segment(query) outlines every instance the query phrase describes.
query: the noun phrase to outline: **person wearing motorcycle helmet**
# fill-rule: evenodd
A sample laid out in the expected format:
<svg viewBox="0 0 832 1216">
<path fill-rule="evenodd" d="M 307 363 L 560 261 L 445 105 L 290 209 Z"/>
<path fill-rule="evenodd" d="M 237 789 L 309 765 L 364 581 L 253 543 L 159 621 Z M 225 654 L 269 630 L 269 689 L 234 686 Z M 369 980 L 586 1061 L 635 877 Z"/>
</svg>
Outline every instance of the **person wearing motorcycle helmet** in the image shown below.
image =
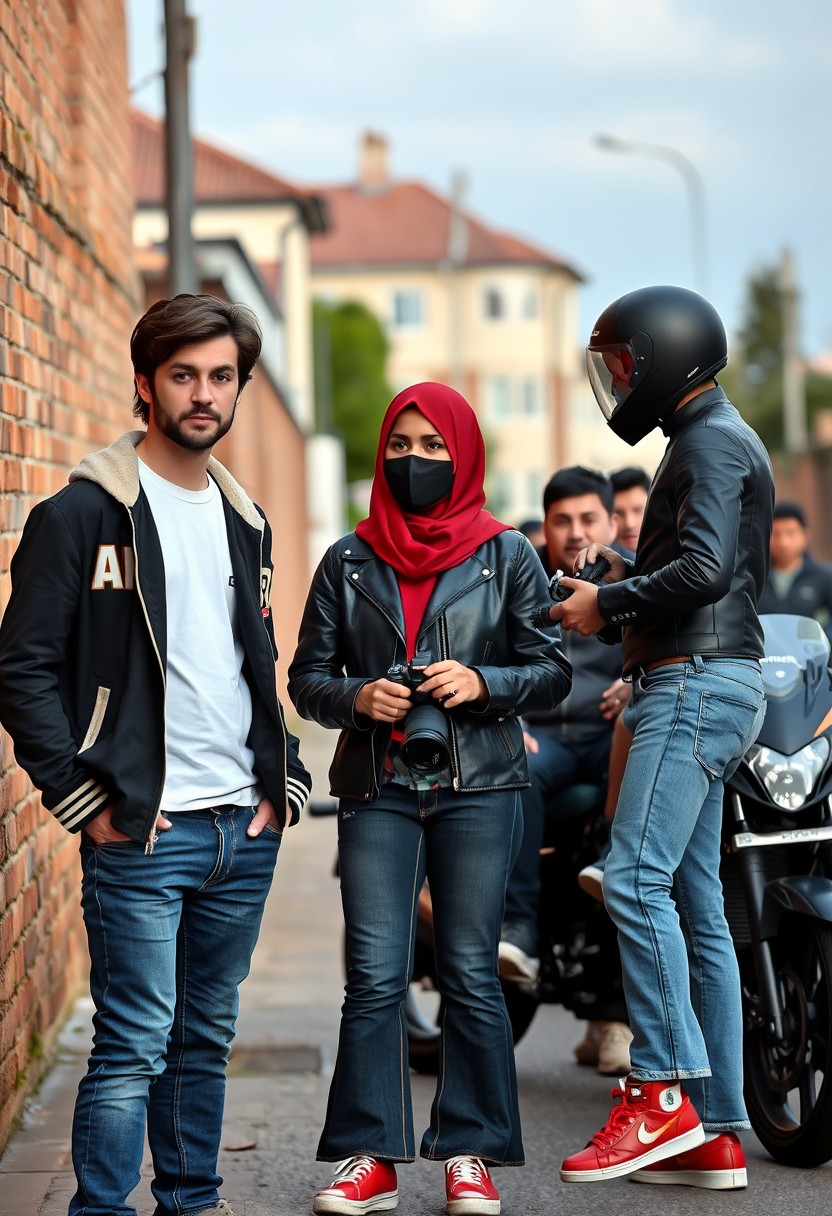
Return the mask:
<svg viewBox="0 0 832 1216">
<path fill-rule="evenodd" d="M 727 342 L 721 320 L 712 306 L 695 292 L 664 285 L 632 291 L 609 306 L 594 325 L 586 356 L 591 386 L 612 431 L 633 445 L 659 425 L 669 440 L 650 492 L 633 564 L 606 546 L 590 545 L 575 561 L 576 570 L 601 555 L 611 564 L 603 585 L 565 578 L 573 594 L 550 611 L 566 630 L 623 638 L 623 672 L 633 691 L 622 719 L 634 735 L 616 808 L 603 882 L 605 904 L 618 929 L 626 999 L 633 1033 L 630 1074 L 622 1083 L 619 1104 L 587 1148 L 564 1160 L 560 1177 L 567 1182 L 598 1181 L 630 1174 L 635 1180 L 728 1189 L 746 1185 L 745 1163 L 736 1131 L 749 1126 L 743 1100 L 741 996 L 736 960 L 724 913 L 719 874 L 723 787 L 762 725 L 764 705 L 760 660 L 764 652 L 757 606 L 767 575 L 773 503 L 773 477 L 765 448 L 713 379 L 727 361 Z"/>
</svg>

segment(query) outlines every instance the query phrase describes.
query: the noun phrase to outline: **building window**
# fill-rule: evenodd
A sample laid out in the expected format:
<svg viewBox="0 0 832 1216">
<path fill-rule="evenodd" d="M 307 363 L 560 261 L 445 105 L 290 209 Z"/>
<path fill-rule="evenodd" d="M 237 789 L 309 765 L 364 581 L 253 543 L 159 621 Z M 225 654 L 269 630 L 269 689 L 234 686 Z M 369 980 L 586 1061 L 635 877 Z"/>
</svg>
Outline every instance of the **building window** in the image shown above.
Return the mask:
<svg viewBox="0 0 832 1216">
<path fill-rule="evenodd" d="M 544 484 L 543 483 L 543 475 L 538 471 L 532 471 L 527 473 L 527 504 L 530 509 L 535 510 L 541 510 Z"/>
<path fill-rule="evenodd" d="M 486 414 L 489 422 L 500 422 L 510 417 L 512 412 L 512 385 L 511 380 L 508 376 L 499 375 L 488 377 L 486 384 Z"/>
<path fill-rule="evenodd" d="M 422 291 L 417 289 L 395 290 L 392 296 L 392 326 L 398 329 L 419 327 L 425 324 L 425 317 L 424 296 Z"/>
<path fill-rule="evenodd" d="M 540 293 L 537 284 L 527 288 L 523 296 L 521 308 L 521 314 L 524 319 L 536 319 L 540 313 Z"/>
<path fill-rule="evenodd" d="M 514 509 L 514 474 L 509 470 L 495 470 L 489 475 L 488 496 L 488 504 L 491 510 L 497 513 L 508 512 Z"/>
<path fill-rule="evenodd" d="M 505 318 L 506 314 L 506 302 L 504 293 L 500 288 L 492 285 L 486 288 L 483 296 L 484 314 L 487 319 L 492 320 L 500 320 Z"/>
<path fill-rule="evenodd" d="M 539 416 L 543 411 L 543 399 L 541 382 L 538 376 L 527 376 L 522 378 L 521 387 L 522 413 L 529 417 Z"/>
</svg>

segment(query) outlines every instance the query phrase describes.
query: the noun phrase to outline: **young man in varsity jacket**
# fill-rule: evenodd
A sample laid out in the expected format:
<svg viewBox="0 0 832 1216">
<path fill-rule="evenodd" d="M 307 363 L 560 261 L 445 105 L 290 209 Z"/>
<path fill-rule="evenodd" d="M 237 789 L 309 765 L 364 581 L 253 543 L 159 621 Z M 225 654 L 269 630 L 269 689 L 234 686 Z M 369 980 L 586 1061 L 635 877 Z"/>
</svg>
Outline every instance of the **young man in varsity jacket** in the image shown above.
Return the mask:
<svg viewBox="0 0 832 1216">
<path fill-rule="evenodd" d="M 80 835 L 83 913 L 89 941 L 95 1036 L 87 1074 L 80 1084 L 71 1137 L 77 1188 L 69 1209 L 72 1216 L 135 1216 L 127 1197 L 138 1181 L 146 1130 L 151 1147 L 158 1216 L 228 1216 L 217 1173 L 226 1066 L 238 1005 L 238 986 L 248 972 L 284 826 L 297 821 L 311 786 L 276 696 L 271 591 L 270 529 L 262 513 L 210 452 L 232 424 L 239 396 L 261 351 L 257 320 L 245 309 L 209 295 L 182 295 L 155 304 L 138 323 L 131 340 L 136 392 L 134 411 L 146 425 L 82 461 L 64 490 L 33 508 L 12 565 L 13 592 L 0 629 L 0 718 L 14 740 L 17 760 L 42 792 L 43 803 L 65 828 Z"/>
</svg>

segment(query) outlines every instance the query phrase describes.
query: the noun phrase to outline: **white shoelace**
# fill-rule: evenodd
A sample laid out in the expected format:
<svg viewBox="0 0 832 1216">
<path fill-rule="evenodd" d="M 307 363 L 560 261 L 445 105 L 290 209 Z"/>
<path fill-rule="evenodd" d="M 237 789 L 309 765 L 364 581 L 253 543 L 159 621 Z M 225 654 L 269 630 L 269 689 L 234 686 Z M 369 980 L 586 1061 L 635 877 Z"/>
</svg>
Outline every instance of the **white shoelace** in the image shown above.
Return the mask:
<svg viewBox="0 0 832 1216">
<path fill-rule="evenodd" d="M 484 1164 L 479 1158 L 468 1156 L 460 1156 L 449 1159 L 446 1163 L 446 1167 L 451 1177 L 452 1183 L 467 1183 L 477 1185 L 482 1184 L 486 1170 Z"/>
<path fill-rule="evenodd" d="M 336 1164 L 334 1171 L 334 1185 L 346 1181 L 356 1183 L 363 1181 L 374 1168 L 376 1163 L 372 1158 L 365 1156 L 354 1156 Z"/>
</svg>

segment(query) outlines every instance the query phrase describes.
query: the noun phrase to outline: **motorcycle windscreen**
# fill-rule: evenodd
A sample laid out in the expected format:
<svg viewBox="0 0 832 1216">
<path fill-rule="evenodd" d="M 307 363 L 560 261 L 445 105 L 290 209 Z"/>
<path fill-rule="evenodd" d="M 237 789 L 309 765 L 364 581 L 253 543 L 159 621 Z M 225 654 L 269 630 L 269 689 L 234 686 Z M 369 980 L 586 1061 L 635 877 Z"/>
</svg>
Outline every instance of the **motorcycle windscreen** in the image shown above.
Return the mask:
<svg viewBox="0 0 832 1216">
<path fill-rule="evenodd" d="M 830 659 L 830 643 L 819 623 L 812 618 L 784 614 L 760 616 L 765 638 L 765 656 L 762 661 L 762 671 L 766 700 L 782 700 L 793 696 L 797 687 L 804 679 L 808 667 L 814 667 L 818 679 L 823 678 Z"/>
</svg>

